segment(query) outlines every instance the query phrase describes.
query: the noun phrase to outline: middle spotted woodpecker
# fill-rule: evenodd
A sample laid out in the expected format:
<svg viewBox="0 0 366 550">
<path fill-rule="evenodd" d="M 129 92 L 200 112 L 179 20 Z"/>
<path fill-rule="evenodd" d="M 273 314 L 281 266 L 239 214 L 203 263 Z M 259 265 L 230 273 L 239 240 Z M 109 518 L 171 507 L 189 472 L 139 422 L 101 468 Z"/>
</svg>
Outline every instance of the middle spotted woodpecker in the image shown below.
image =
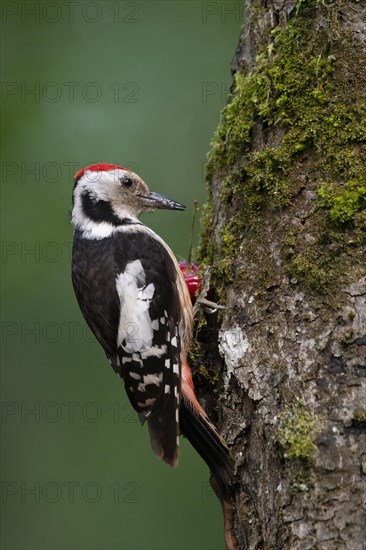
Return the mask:
<svg viewBox="0 0 366 550">
<path fill-rule="evenodd" d="M 76 174 L 73 192 L 72 222 L 75 228 L 72 259 L 72 280 L 78 303 L 88 325 L 103 348 L 114 370 L 124 382 L 126 392 L 142 423 L 147 422 L 153 451 L 158 457 L 171 466 L 176 466 L 179 458 L 179 433 L 184 434 L 210 468 L 216 490 L 221 500 L 226 500 L 230 491 L 232 468 L 228 447 L 197 400 L 187 359 L 193 324 L 193 312 L 190 296 L 181 271 L 174 255 L 168 246 L 155 232 L 139 221 L 138 217 L 141 213 L 158 209 L 184 210 L 184 206 L 149 190 L 147 186 L 137 174 L 125 168 L 110 164 L 96 164 L 82 169 Z"/>
</svg>

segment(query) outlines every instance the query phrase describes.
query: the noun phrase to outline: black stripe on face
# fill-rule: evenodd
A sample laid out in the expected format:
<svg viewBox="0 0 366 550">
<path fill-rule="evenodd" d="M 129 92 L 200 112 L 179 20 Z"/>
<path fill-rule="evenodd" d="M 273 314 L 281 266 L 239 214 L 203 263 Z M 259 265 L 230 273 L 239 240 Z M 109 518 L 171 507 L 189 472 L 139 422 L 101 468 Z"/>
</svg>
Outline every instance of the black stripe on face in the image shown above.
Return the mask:
<svg viewBox="0 0 366 550">
<path fill-rule="evenodd" d="M 127 218 L 123 219 L 119 218 L 114 212 L 111 206 L 108 202 L 101 200 L 96 199 L 88 192 L 86 192 L 81 195 L 82 204 L 82 208 L 85 215 L 87 217 L 91 220 L 97 223 L 106 222 L 114 226 L 118 226 L 131 224 L 136 223 Z"/>
</svg>

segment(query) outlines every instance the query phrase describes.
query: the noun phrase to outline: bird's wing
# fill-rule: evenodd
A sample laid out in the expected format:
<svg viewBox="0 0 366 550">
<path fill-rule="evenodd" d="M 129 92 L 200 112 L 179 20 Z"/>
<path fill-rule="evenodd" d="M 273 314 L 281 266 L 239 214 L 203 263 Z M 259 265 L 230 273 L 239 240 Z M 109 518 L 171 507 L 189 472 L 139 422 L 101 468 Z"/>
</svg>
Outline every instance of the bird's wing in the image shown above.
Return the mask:
<svg viewBox="0 0 366 550">
<path fill-rule="evenodd" d="M 76 296 L 83 315 L 89 327 L 102 346 L 113 365 L 116 361 L 116 349 L 117 331 L 120 313 L 119 298 L 116 290 L 115 279 L 114 239 L 96 240 L 81 239 L 80 234 L 77 230 L 75 233 L 73 247 L 72 280 Z"/>
<path fill-rule="evenodd" d="M 180 360 L 180 343 L 179 330 L 180 310 L 176 282 L 176 269 L 170 256 L 162 244 L 147 233 L 140 231 L 128 235 L 128 243 L 125 236 L 121 234 L 115 247 L 116 277 L 116 288 L 120 303 L 120 313 L 117 340 L 118 355 L 127 394 L 133 406 L 142 420 L 146 419 L 149 427 L 152 447 L 155 453 L 168 464 L 174 466 L 178 459 Z"/>
</svg>

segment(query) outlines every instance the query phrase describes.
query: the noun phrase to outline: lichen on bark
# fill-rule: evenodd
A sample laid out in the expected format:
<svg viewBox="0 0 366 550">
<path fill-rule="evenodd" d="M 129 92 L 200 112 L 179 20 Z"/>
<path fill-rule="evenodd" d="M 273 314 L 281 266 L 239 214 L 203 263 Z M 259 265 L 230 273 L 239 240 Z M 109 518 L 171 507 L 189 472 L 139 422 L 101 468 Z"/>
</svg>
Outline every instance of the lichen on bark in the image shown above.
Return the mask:
<svg viewBox="0 0 366 550">
<path fill-rule="evenodd" d="M 233 63 L 234 73 L 233 88 L 214 138 L 207 165 L 208 201 L 202 219 L 201 262 L 214 266 L 213 279 L 217 299 L 227 307 L 218 318 L 210 317 L 196 355 L 210 373 L 224 372 L 223 379 L 211 376 L 209 392 L 201 380 L 200 391 L 208 400 L 214 386 L 221 399 L 213 403 L 237 463 L 237 490 L 235 536 L 240 548 L 361 549 L 366 538 L 362 491 L 366 469 L 365 413 L 366 389 L 366 303 L 365 248 L 366 212 L 366 72 L 363 66 L 366 54 L 366 5 L 350 0 L 247 0 L 243 31 Z"/>
</svg>

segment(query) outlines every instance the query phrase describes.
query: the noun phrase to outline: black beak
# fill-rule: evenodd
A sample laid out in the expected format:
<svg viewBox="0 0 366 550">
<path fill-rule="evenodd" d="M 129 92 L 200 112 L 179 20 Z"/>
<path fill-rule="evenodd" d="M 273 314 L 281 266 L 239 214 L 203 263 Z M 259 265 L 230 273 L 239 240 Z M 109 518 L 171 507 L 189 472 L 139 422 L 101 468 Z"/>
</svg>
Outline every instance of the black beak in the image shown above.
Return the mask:
<svg viewBox="0 0 366 550">
<path fill-rule="evenodd" d="M 185 210 L 185 206 L 170 199 L 164 196 L 158 194 L 154 192 L 149 192 L 148 195 L 140 196 L 143 200 L 145 207 L 149 208 L 164 209 L 177 210 L 181 210 L 179 211 Z"/>
</svg>

